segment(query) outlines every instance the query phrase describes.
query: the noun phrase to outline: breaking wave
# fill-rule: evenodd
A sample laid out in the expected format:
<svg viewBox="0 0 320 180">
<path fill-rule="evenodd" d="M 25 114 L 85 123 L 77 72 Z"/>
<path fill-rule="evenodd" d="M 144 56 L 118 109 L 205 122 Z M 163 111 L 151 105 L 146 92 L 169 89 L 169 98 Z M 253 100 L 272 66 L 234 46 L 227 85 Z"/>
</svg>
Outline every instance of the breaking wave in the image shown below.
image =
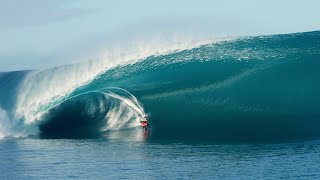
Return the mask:
<svg viewBox="0 0 320 180">
<path fill-rule="evenodd" d="M 201 44 L 159 52 L 151 51 L 143 56 L 119 57 L 111 64 L 106 61 L 92 61 L 78 65 L 70 65 L 41 71 L 13 72 L 0 74 L 1 92 L 0 101 L 1 135 L 6 136 L 10 134 L 37 134 L 45 138 L 55 137 L 59 138 L 70 137 L 91 137 L 110 131 L 137 127 L 142 116 L 150 112 L 149 120 L 152 127 L 152 139 L 194 139 L 242 141 L 261 140 L 280 140 L 314 138 L 320 137 L 320 115 L 319 111 L 320 89 L 319 79 L 320 75 L 320 31 L 303 33 L 239 38 Z M 14 92 L 9 91 L 16 88 Z"/>
</svg>

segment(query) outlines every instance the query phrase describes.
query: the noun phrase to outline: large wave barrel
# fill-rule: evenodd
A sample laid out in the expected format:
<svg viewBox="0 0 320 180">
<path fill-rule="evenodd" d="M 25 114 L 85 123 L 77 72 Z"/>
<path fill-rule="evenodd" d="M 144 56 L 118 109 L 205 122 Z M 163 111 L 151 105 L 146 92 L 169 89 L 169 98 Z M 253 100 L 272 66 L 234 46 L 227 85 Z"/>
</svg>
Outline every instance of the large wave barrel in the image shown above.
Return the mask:
<svg viewBox="0 0 320 180">
<path fill-rule="evenodd" d="M 135 94 L 144 105 L 146 111 L 151 113 L 150 122 L 153 128 L 153 138 L 168 139 L 174 138 L 183 139 L 230 140 L 230 141 L 281 140 L 320 137 L 320 113 L 319 109 L 320 93 L 320 85 L 319 81 L 320 73 L 320 32 L 306 33 L 245 38 L 213 44 L 205 45 L 198 48 L 160 56 L 150 57 L 136 64 L 113 69 L 100 76 L 94 83 L 99 84 L 106 83 L 113 86 L 123 87 Z M 87 88 L 93 86 L 89 84 Z"/>
<path fill-rule="evenodd" d="M 17 112 L 21 121 L 27 124 L 36 124 L 42 137 L 79 137 L 95 135 L 106 131 L 139 126 L 139 120 L 145 113 L 149 113 L 149 121 L 152 127 L 152 139 L 174 139 L 226 141 L 258 141 L 291 140 L 320 137 L 320 113 L 319 109 L 320 95 L 320 31 L 303 33 L 239 38 L 204 45 L 193 48 L 148 57 L 144 59 L 137 60 L 130 64 L 118 65 L 101 73 L 101 67 L 98 73 L 88 73 L 89 77 L 85 76 L 86 68 L 68 68 L 64 67 L 43 71 L 23 81 L 18 96 L 16 104 L 10 112 Z M 75 78 L 70 79 L 63 76 L 64 69 Z M 83 75 L 78 80 L 76 72 Z M 12 107 L 7 107 L 3 112 L 7 112 Z M 94 61 L 89 66 L 94 69 Z M 69 88 L 63 88 L 66 83 Z M 45 79 L 52 79 L 50 83 Z"/>
<path fill-rule="evenodd" d="M 47 138 L 89 138 L 100 137 L 105 131 L 112 130 L 123 129 L 137 126 L 141 118 L 144 114 L 143 110 L 134 97 L 128 92 L 120 88 L 107 88 L 88 92 L 67 98 L 67 99 L 55 106 L 50 108 L 45 114 L 41 116 L 41 120 L 39 124 L 40 137 Z"/>
<path fill-rule="evenodd" d="M 62 103 L 58 106 L 49 110 L 46 114 L 42 116 L 42 120 L 39 126 L 40 132 L 40 136 L 46 138 L 53 138 L 66 137 L 71 138 L 92 137 L 99 136 L 100 130 L 106 123 L 105 117 L 111 105 L 110 105 L 105 97 L 101 94 L 85 94 Z"/>
</svg>

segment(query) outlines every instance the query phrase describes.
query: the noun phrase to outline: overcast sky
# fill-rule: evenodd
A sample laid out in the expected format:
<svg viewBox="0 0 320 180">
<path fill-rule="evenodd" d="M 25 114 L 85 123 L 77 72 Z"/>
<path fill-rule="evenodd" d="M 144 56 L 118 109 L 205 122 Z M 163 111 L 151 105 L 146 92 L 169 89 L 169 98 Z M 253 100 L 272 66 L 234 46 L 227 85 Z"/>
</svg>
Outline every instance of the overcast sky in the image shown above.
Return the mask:
<svg viewBox="0 0 320 180">
<path fill-rule="evenodd" d="M 116 44 L 121 46 L 121 42 L 128 42 L 143 39 L 146 43 L 154 38 L 165 38 L 169 39 L 181 35 L 187 35 L 197 39 L 210 38 L 220 36 L 229 36 L 286 33 L 320 30 L 320 15 L 319 11 L 320 1 L 314 0 L 205 0 L 96 0 L 0 0 L 0 71 L 6 71 L 52 67 L 58 65 L 83 61 L 107 47 L 111 47 Z"/>
</svg>

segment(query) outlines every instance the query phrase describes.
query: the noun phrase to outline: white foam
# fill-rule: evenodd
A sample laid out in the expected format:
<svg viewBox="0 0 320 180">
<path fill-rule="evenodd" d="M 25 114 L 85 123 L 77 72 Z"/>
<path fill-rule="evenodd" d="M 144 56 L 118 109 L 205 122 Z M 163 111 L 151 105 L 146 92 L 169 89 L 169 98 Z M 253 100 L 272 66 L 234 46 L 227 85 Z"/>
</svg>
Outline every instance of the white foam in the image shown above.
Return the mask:
<svg viewBox="0 0 320 180">
<path fill-rule="evenodd" d="M 5 110 L 3 110 L 0 106 L 0 138 L 3 138 L 9 136 L 10 133 L 9 132 L 11 128 L 10 125 L 11 127 L 10 122 L 8 116 Z"/>
<path fill-rule="evenodd" d="M 107 97 L 111 97 L 115 99 L 119 100 L 119 104 L 118 104 L 110 109 L 106 116 L 106 119 L 108 119 L 107 123 L 103 130 L 104 131 L 114 129 L 129 128 L 138 126 L 140 124 L 139 122 L 144 115 L 145 117 L 145 113 L 143 108 L 139 103 L 134 96 L 128 97 L 121 96 L 117 94 L 110 92 L 106 93 L 104 93 Z"/>
</svg>

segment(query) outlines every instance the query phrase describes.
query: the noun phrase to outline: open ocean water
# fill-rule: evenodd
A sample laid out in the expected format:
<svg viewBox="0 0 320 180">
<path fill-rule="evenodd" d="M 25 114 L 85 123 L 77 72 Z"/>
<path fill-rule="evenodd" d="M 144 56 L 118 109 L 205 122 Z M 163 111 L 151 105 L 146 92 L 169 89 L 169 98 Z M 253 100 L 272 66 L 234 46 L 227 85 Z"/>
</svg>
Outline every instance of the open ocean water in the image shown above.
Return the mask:
<svg viewBox="0 0 320 180">
<path fill-rule="evenodd" d="M 265 144 L 226 144 L 154 142 L 111 140 L 101 139 L 49 139 L 27 138 L 8 138 L 0 140 L 0 179 L 320 179 L 320 141 L 310 141 L 295 143 Z"/>
</svg>

